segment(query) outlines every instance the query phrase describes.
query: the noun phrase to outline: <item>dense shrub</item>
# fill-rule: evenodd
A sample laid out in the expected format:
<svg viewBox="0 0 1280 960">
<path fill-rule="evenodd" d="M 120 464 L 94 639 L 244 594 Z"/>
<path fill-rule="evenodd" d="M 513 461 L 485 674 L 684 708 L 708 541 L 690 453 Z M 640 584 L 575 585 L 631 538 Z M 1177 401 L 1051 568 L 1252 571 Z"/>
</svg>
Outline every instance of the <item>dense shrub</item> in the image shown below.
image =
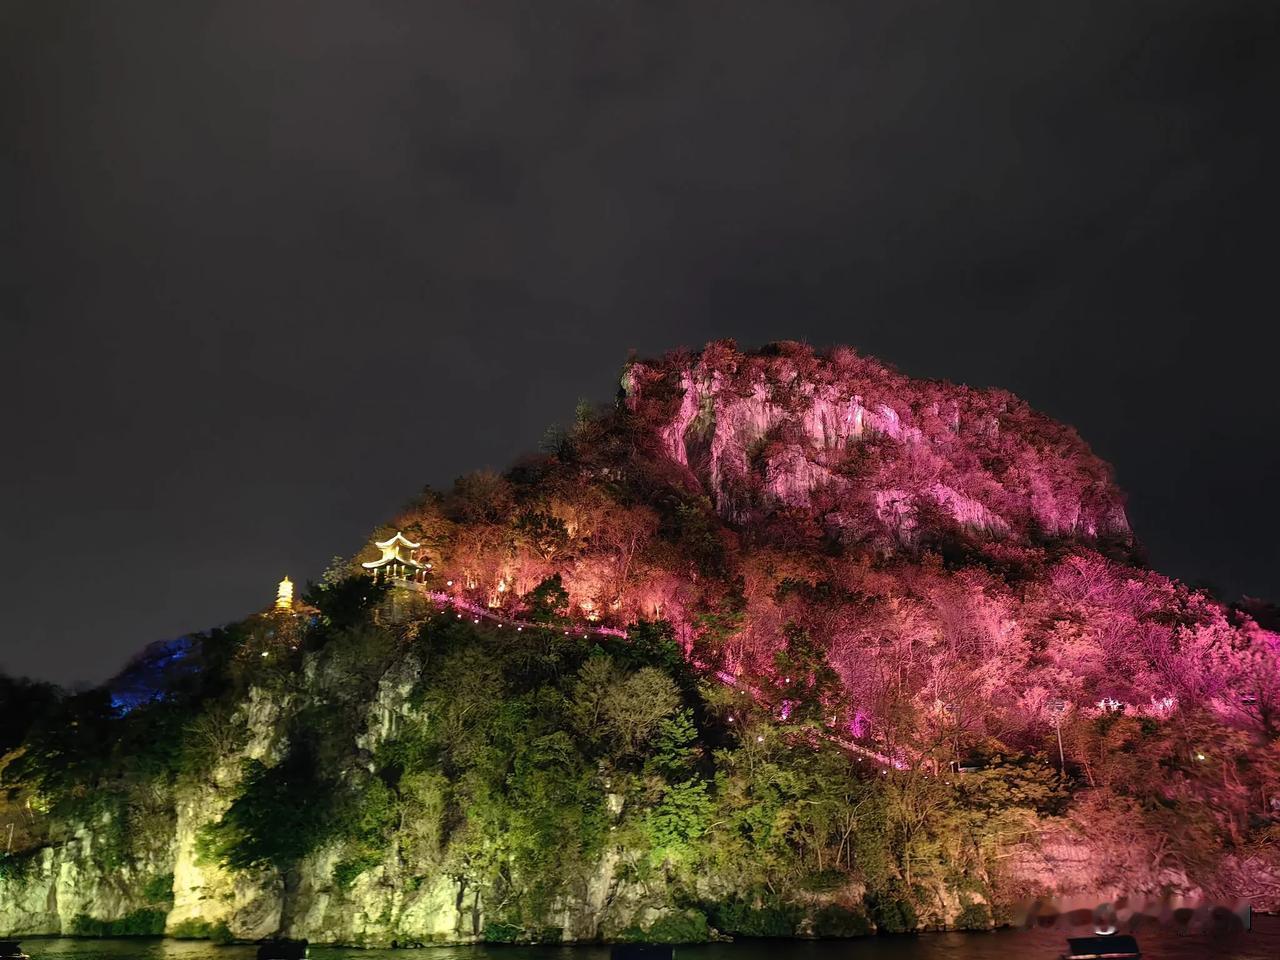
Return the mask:
<svg viewBox="0 0 1280 960">
<path fill-rule="evenodd" d="M 488 943 L 514 943 L 521 939 L 523 928 L 517 924 L 497 921 L 490 921 L 485 924 L 482 934 L 482 939 Z"/>
<path fill-rule="evenodd" d="M 677 944 L 704 943 L 710 939 L 710 929 L 706 915 L 699 910 L 690 909 L 660 917 L 647 927 L 632 926 L 622 932 L 619 939 L 627 942 Z"/>
<path fill-rule="evenodd" d="M 917 926 L 917 918 L 914 906 L 904 885 L 894 884 L 886 890 L 869 891 L 865 897 L 868 916 L 874 923 L 878 932 L 895 934 L 913 932 Z"/>
<path fill-rule="evenodd" d="M 167 912 L 163 910 L 144 908 L 132 912 L 121 918 L 113 920 L 103 920 L 83 914 L 76 915 L 72 920 L 69 931 L 73 936 L 96 938 L 143 936 L 158 936 L 163 934 Z"/>
<path fill-rule="evenodd" d="M 7 854 L 0 856 L 0 882 L 20 883 L 27 879 L 31 874 L 42 850 L 38 849 L 21 853 Z"/>
<path fill-rule="evenodd" d="M 175 939 L 198 940 L 209 940 L 217 944 L 230 944 L 234 939 L 225 920 L 214 923 L 200 919 L 187 919 L 175 925 L 168 931 L 168 935 Z"/>
<path fill-rule="evenodd" d="M 148 903 L 159 904 L 172 902 L 174 877 L 172 873 L 152 876 L 144 885 L 142 892 L 144 898 Z"/>
<path fill-rule="evenodd" d="M 871 925 L 865 913 L 837 904 L 831 904 L 821 908 L 814 916 L 813 929 L 815 935 L 824 938 L 846 938 L 864 936 L 872 932 Z"/>
<path fill-rule="evenodd" d="M 198 849 L 203 858 L 237 870 L 271 866 L 284 869 L 314 850 L 333 833 L 332 800 L 339 788 L 332 780 L 320 776 L 311 753 L 304 745 L 295 745 L 281 762 L 270 768 L 258 760 L 246 761 L 242 790 L 219 821 L 204 827 L 198 839 Z"/>
<path fill-rule="evenodd" d="M 750 937 L 792 937 L 803 914 L 801 908 L 794 904 L 785 903 L 766 897 L 757 899 L 737 898 L 712 905 L 707 911 L 708 918 L 715 928 L 726 934 Z"/>
<path fill-rule="evenodd" d="M 978 930 L 990 930 L 993 924 L 992 913 L 987 904 L 974 901 L 967 897 L 961 897 L 961 908 L 953 924 L 956 929 L 973 931 Z"/>
<path fill-rule="evenodd" d="M 369 855 L 356 859 L 344 859 L 335 864 L 332 873 L 333 880 L 336 886 L 343 890 L 349 889 L 358 877 L 381 862 L 381 857 L 377 855 Z"/>
<path fill-rule="evenodd" d="M 838 889 L 848 883 L 850 878 L 845 871 L 833 868 L 827 868 L 807 874 L 800 882 L 800 888 L 808 892 L 822 893 Z"/>
</svg>

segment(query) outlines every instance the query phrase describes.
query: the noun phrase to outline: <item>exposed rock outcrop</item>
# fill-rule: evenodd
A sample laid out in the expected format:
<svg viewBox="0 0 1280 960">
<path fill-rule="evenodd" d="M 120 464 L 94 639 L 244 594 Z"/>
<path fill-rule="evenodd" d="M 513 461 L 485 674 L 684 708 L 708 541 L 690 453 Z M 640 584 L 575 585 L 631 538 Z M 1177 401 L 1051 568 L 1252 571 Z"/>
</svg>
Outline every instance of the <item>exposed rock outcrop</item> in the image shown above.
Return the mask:
<svg viewBox="0 0 1280 960">
<path fill-rule="evenodd" d="M 675 355 L 658 362 L 632 362 L 622 382 L 628 405 L 655 425 L 667 454 L 698 477 L 726 519 L 745 524 L 778 505 L 814 510 L 827 524 L 859 537 L 875 532 L 909 540 L 919 524 L 919 511 L 933 507 L 958 525 L 1000 536 L 1033 532 L 1089 538 L 1130 535 L 1121 496 L 1106 467 L 1071 430 L 1039 414 L 1009 393 L 914 380 L 843 349 L 824 359 L 801 345 L 781 344 L 771 352 L 749 354 L 719 342 L 695 357 Z"/>
</svg>

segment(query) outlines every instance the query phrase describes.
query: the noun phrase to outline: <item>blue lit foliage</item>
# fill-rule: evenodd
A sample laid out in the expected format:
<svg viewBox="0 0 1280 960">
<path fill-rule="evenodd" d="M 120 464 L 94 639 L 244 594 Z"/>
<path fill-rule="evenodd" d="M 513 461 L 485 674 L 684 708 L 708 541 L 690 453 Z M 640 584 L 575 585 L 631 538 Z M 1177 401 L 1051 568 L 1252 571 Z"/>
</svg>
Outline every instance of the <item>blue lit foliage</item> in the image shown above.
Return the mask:
<svg viewBox="0 0 1280 960">
<path fill-rule="evenodd" d="M 169 699 L 180 684 L 198 670 L 198 665 L 191 656 L 194 645 L 191 637 L 184 637 L 151 644 L 127 666 L 125 670 L 108 685 L 111 707 L 119 715 L 123 716 L 142 706 Z"/>
</svg>

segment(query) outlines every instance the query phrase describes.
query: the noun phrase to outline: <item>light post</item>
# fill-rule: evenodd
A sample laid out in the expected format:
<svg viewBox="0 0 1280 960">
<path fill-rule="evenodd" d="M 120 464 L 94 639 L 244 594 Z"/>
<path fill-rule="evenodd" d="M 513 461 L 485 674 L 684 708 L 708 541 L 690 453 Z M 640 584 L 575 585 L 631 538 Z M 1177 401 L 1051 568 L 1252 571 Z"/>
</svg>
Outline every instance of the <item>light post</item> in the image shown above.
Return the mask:
<svg viewBox="0 0 1280 960">
<path fill-rule="evenodd" d="M 1064 772 L 1065 768 L 1065 762 L 1063 746 L 1061 735 L 1061 722 L 1066 709 L 1066 705 L 1065 701 L 1059 700 L 1054 700 L 1048 705 L 1050 711 L 1054 718 L 1054 726 L 1057 738 L 1060 760 L 1060 773 Z"/>
</svg>

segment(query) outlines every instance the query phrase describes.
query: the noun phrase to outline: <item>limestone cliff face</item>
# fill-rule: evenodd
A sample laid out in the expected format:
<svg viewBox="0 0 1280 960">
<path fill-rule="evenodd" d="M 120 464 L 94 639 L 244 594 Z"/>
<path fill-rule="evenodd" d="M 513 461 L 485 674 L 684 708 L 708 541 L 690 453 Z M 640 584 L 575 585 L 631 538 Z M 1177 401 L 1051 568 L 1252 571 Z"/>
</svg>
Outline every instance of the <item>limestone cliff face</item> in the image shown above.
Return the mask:
<svg viewBox="0 0 1280 960">
<path fill-rule="evenodd" d="M 307 938 L 316 942 L 371 946 L 480 942 L 494 910 L 481 893 L 456 877 L 442 874 L 411 882 L 393 854 L 343 889 L 333 880 L 340 848 L 321 847 L 284 876 L 273 870 L 233 873 L 203 860 L 199 853 L 201 829 L 221 817 L 236 792 L 244 760 L 277 761 L 286 746 L 278 732 L 285 711 L 306 706 L 295 693 L 280 695 L 253 688 L 235 719 L 246 734 L 238 748 L 222 757 L 204 781 L 183 783 L 173 796 L 172 816 L 163 830 L 133 835 L 126 866 L 103 865 L 94 838 L 108 830 L 110 823 L 80 824 L 65 842 L 40 849 L 21 877 L 0 877 L 0 936 L 80 933 L 83 919 L 111 923 L 156 907 L 144 895 L 147 878 L 172 874 L 172 901 L 163 908 L 163 929 L 170 934 L 197 935 L 220 929 L 236 939 L 251 940 L 278 935 Z M 1112 863 L 1090 843 L 1083 826 L 1067 822 L 1046 826 L 1041 837 L 1011 848 L 1008 873 L 1031 894 L 1065 895 L 1113 890 L 1117 894 L 1198 894 L 1197 888 L 1182 874 Z M 544 925 L 562 930 L 565 942 L 616 938 L 629 928 L 645 928 L 682 910 L 662 885 L 638 880 L 627 868 L 627 849 L 607 846 L 593 870 L 572 882 L 548 909 Z M 414 711 L 410 696 L 422 665 L 410 655 L 395 663 L 380 679 L 360 729 L 352 731 L 353 757 L 369 757 Z M 976 894 L 936 883 L 926 890 L 919 905 L 922 928 L 951 926 Z M 856 882 L 839 889 L 802 897 L 801 933 L 825 905 L 862 902 L 863 888 Z M 708 874 L 698 880 L 698 894 L 712 901 L 743 894 L 730 881 Z M 326 682 L 309 661 L 304 669 L 305 684 L 319 694 Z M 606 806 L 614 819 L 621 816 L 624 798 L 611 796 Z M 1134 862 L 1149 860 L 1148 854 L 1134 850 Z"/>
<path fill-rule="evenodd" d="M 199 934 L 222 928 L 235 939 L 253 940 L 276 935 L 307 938 L 319 942 L 365 945 L 464 943 L 480 940 L 489 908 L 479 893 L 453 877 L 442 875 L 411 885 L 392 861 L 361 874 L 348 890 L 340 889 L 332 879 L 339 851 L 331 846 L 311 855 L 286 877 L 271 870 L 236 874 L 203 861 L 198 851 L 201 828 L 219 819 L 234 796 L 242 762 L 247 759 L 271 760 L 283 746 L 275 733 L 285 704 L 255 688 L 236 719 L 250 734 L 242 748 L 222 758 L 205 782 L 184 785 L 175 796 L 171 830 L 153 850 L 130 848 L 130 866 L 103 866 L 95 853 L 95 835 L 109 824 L 81 824 L 66 842 L 41 848 L 19 877 L 0 876 L 0 935 L 54 935 L 81 933 L 83 919 L 112 923 L 152 908 L 142 893 L 149 877 L 173 874 L 172 900 L 162 923 L 166 933 Z M 546 925 L 563 929 L 565 940 L 593 940 L 611 936 L 637 921 L 647 924 L 675 908 L 620 878 L 618 851 L 608 851 L 591 875 L 551 906 Z M 410 708 L 407 701 L 420 665 L 411 657 L 392 668 L 380 681 L 364 727 L 352 744 L 367 755 L 396 729 L 397 722 Z"/>
<path fill-rule="evenodd" d="M 222 817 L 237 789 L 244 760 L 274 761 L 285 746 L 277 733 L 282 712 L 300 705 L 253 688 L 234 721 L 246 734 L 241 747 L 223 756 L 203 781 L 183 783 L 174 796 L 171 830 L 164 845 L 126 868 L 103 866 L 94 855 L 94 835 L 107 824 L 81 824 L 69 841 L 42 849 L 20 877 L 0 878 L 0 934 L 39 935 L 77 933 L 77 918 L 116 922 L 150 906 L 141 894 L 147 877 L 172 874 L 172 902 L 166 908 L 163 924 L 166 933 L 206 933 L 220 927 L 236 939 L 253 940 L 274 935 L 306 937 L 315 941 L 372 945 L 399 942 L 464 942 L 476 939 L 484 909 L 447 876 L 408 892 L 389 866 L 367 872 L 348 890 L 338 890 L 332 879 L 337 849 L 324 849 L 311 856 L 286 878 L 271 870 L 236 874 L 206 861 L 199 854 L 200 829 Z M 363 730 L 353 732 L 354 747 L 367 753 L 395 729 L 396 720 L 407 708 L 406 699 L 416 677 L 417 663 L 411 658 L 396 665 L 380 682 Z M 316 683 L 314 664 L 307 665 L 307 680 Z"/>
<path fill-rule="evenodd" d="M 30 858 L 20 876 L 0 877 L 0 934 L 38 935 L 76 932 L 78 920 L 85 918 L 118 919 L 149 909 L 144 892 L 148 878 L 171 872 L 177 840 L 172 831 L 153 836 L 153 842 L 137 842 L 130 851 L 129 863 L 104 865 L 98 855 L 99 838 L 111 829 L 110 822 L 79 824 L 71 835 L 58 845 L 41 848 Z"/>
<path fill-rule="evenodd" d="M 883 535 L 910 541 L 928 509 L 938 511 L 960 526 L 1002 536 L 1032 532 L 1081 537 L 1129 536 L 1123 500 L 1106 467 L 1072 430 L 1036 413 L 1010 394 L 910 379 L 845 350 L 823 360 L 799 345 L 782 345 L 767 353 L 745 354 L 726 344 L 713 344 L 696 357 L 673 355 L 655 363 L 631 363 L 622 383 L 628 405 L 655 427 L 663 454 L 692 472 L 727 519 L 744 524 L 781 505 L 812 511 L 828 526 L 854 536 Z"/>
<path fill-rule="evenodd" d="M 456 877 L 442 874 L 411 882 L 393 854 L 342 890 L 333 878 L 339 847 L 322 847 L 284 875 L 272 870 L 233 873 L 203 860 L 199 852 L 201 829 L 221 817 L 238 788 L 244 760 L 277 761 L 287 746 L 278 733 L 286 711 L 306 707 L 295 692 L 281 695 L 253 687 L 233 721 L 245 732 L 238 747 L 222 756 L 204 780 L 182 783 L 172 797 L 171 816 L 157 830 L 131 834 L 124 865 L 102 863 L 95 838 L 110 831 L 110 823 L 79 824 L 66 841 L 39 849 L 21 876 L 0 876 L 0 936 L 86 933 L 84 922 L 115 924 L 149 911 L 158 913 L 165 933 L 206 936 L 216 930 L 242 941 L 278 935 L 307 938 L 316 942 L 372 946 L 480 942 L 494 910 L 481 893 Z M 561 929 L 564 941 L 593 941 L 616 938 L 629 928 L 646 928 L 683 910 L 663 885 L 637 879 L 626 865 L 629 859 L 624 846 L 606 847 L 591 872 L 572 881 L 548 908 L 544 926 Z M 395 663 L 380 679 L 360 729 L 352 730 L 353 757 L 368 757 L 414 712 L 409 698 L 422 665 L 410 655 Z M 942 927 L 952 923 L 963 905 L 955 890 L 938 888 L 920 919 L 927 926 Z M 810 916 L 831 903 L 861 904 L 863 889 L 857 885 L 805 897 L 801 906 Z M 699 893 L 714 900 L 743 893 L 721 878 L 707 874 L 699 879 Z M 158 907 L 145 893 L 148 879 L 172 874 L 172 901 Z M 326 681 L 309 660 L 304 669 L 304 683 L 320 700 Z M 624 798 L 611 795 L 606 806 L 613 818 L 621 818 Z M 1054 890 L 1053 876 L 1044 874 L 1042 887 Z"/>
<path fill-rule="evenodd" d="M 143 893 L 149 878 L 172 874 L 172 901 L 161 908 L 165 933 L 202 936 L 219 929 L 239 941 L 286 935 L 319 942 L 371 946 L 480 942 L 493 910 L 479 891 L 457 878 L 443 874 L 411 881 L 393 855 L 343 889 L 333 880 L 340 847 L 332 844 L 311 854 L 285 876 L 271 869 L 234 873 L 206 861 L 199 853 L 201 828 L 219 820 L 236 794 L 244 760 L 277 761 L 287 745 L 278 734 L 284 712 L 308 706 L 291 694 L 281 697 L 253 687 L 234 721 L 246 733 L 241 747 L 223 756 L 202 782 L 182 784 L 173 797 L 172 818 L 149 849 L 133 834 L 125 866 L 103 865 L 95 850 L 95 837 L 109 828 L 107 823 L 81 824 L 67 841 L 40 849 L 20 877 L 0 876 L 0 935 L 66 935 L 86 932 L 85 919 L 109 925 L 157 908 Z M 565 941 L 591 941 L 616 937 L 630 925 L 646 926 L 679 910 L 658 891 L 626 878 L 620 849 L 607 849 L 589 875 L 579 879 L 550 905 L 544 926 L 562 930 Z M 422 665 L 411 655 L 395 663 L 379 681 L 362 725 L 352 731 L 353 756 L 367 759 L 412 711 L 409 698 Z M 305 683 L 320 698 L 327 680 L 309 660 L 304 670 Z M 620 798 L 609 806 L 616 816 L 621 811 Z"/>
<path fill-rule="evenodd" d="M 248 733 L 243 748 L 220 759 L 204 782 L 185 784 L 176 795 L 173 873 L 173 905 L 166 919 L 165 929 L 171 932 L 187 924 L 226 925 L 235 936 L 255 940 L 279 930 L 283 907 L 283 888 L 279 877 L 266 873 L 256 876 L 235 875 L 203 861 L 198 852 L 199 830 L 222 816 L 235 793 L 244 759 L 273 760 L 282 748 L 276 730 L 284 704 L 254 687 L 235 721 Z"/>
<path fill-rule="evenodd" d="M 338 890 L 332 879 L 336 850 L 324 850 L 306 859 L 287 879 L 269 870 L 253 875 L 232 875 L 199 862 L 196 847 L 199 828 L 220 815 L 230 783 L 221 781 L 185 793 L 177 802 L 177 820 L 171 844 L 125 869 L 105 870 L 93 859 L 93 831 L 86 827 L 64 845 L 43 849 L 22 880 L 0 879 L 0 935 L 58 935 L 78 932 L 77 917 L 116 922 L 148 906 L 138 893 L 146 876 L 172 870 L 175 897 L 164 921 L 164 931 L 188 935 L 220 927 L 237 940 L 253 940 L 273 936 L 301 937 L 323 943 L 376 946 L 480 942 L 492 908 L 478 892 L 452 877 L 440 876 L 415 887 L 406 886 L 391 862 L 364 873 L 348 890 Z M 1102 850 L 1090 841 L 1083 825 L 1068 822 L 1046 825 L 1038 839 L 1011 848 L 1006 873 L 1032 896 L 1054 896 L 1069 907 L 1125 896 L 1156 901 L 1173 895 L 1192 903 L 1206 893 L 1176 869 L 1150 869 L 1143 850 L 1120 851 L 1129 861 L 1115 862 L 1116 850 Z M 682 910 L 661 891 L 627 877 L 625 850 L 607 849 L 593 872 L 556 900 L 546 915 L 546 927 L 561 929 L 566 943 L 616 939 L 626 928 L 645 928 Z M 918 904 L 921 929 L 949 928 L 978 894 L 941 884 L 930 884 Z M 861 903 L 863 888 L 855 883 L 845 888 L 802 897 L 800 931 L 810 928 L 813 916 L 830 904 Z M 740 893 L 714 875 L 699 880 L 699 893 L 713 900 Z M 1275 907 L 1274 884 L 1254 901 L 1260 907 Z M 266 719 L 271 710 L 259 700 L 257 717 Z M 1240 867 L 1256 880 L 1258 871 Z"/>
</svg>

